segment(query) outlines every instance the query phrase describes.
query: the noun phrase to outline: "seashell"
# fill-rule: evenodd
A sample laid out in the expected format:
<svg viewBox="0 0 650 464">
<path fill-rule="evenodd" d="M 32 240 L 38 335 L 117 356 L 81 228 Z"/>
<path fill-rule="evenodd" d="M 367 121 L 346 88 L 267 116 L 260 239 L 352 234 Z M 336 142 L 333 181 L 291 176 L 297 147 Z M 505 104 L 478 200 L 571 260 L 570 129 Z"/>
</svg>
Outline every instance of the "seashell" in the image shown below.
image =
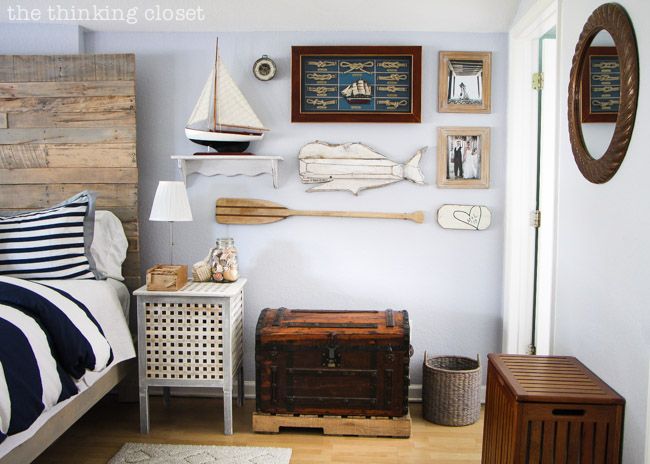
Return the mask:
<svg viewBox="0 0 650 464">
<path fill-rule="evenodd" d="M 211 268 L 209 264 L 204 261 L 199 261 L 192 266 L 192 276 L 193 280 L 201 282 L 211 281 Z"/>
<path fill-rule="evenodd" d="M 224 275 L 220 272 L 214 272 L 212 278 L 213 276 L 213 280 L 217 282 L 222 282 L 224 279 Z"/>
<path fill-rule="evenodd" d="M 222 273 L 224 270 L 224 266 L 218 263 L 216 264 L 215 265 L 213 271 L 216 272 Z"/>
<path fill-rule="evenodd" d="M 223 277 L 225 280 L 233 282 L 237 280 L 239 276 L 237 270 L 233 268 L 223 272 Z"/>
</svg>

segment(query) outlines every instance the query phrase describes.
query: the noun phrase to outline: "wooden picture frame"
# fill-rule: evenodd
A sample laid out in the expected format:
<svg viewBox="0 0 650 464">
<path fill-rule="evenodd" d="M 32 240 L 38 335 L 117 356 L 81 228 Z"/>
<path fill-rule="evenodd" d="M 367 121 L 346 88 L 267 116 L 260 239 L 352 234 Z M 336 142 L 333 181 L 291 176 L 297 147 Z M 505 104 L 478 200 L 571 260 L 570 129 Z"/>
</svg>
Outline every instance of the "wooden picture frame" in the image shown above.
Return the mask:
<svg viewBox="0 0 650 464">
<path fill-rule="evenodd" d="M 586 51 L 582 70 L 580 96 L 581 100 L 581 123 L 612 123 L 616 122 L 620 105 L 621 74 L 618 53 L 616 47 L 589 47 Z"/>
<path fill-rule="evenodd" d="M 292 122 L 340 122 L 421 123 L 421 76 L 422 46 L 292 46 L 291 93 Z"/>
<path fill-rule="evenodd" d="M 444 188 L 489 188 L 490 136 L 490 127 L 439 127 L 438 132 L 438 165 L 437 186 Z M 461 148 L 459 159 L 456 149 Z"/>
<path fill-rule="evenodd" d="M 491 113 L 491 52 L 468 52 L 440 51 L 439 56 L 438 101 L 438 111 L 454 113 Z"/>
</svg>

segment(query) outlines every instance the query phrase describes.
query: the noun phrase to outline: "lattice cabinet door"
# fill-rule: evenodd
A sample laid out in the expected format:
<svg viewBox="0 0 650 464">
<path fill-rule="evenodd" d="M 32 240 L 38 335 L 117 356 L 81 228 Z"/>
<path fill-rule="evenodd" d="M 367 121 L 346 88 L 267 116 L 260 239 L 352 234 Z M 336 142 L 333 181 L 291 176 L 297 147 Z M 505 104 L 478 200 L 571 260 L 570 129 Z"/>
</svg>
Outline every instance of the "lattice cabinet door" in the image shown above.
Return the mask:
<svg viewBox="0 0 650 464">
<path fill-rule="evenodd" d="M 190 282 L 178 292 L 147 291 L 144 286 L 134 292 L 138 299 L 138 341 L 141 433 L 149 433 L 148 389 L 152 386 L 161 387 L 213 387 L 222 389 L 224 398 L 224 433 L 232 435 L 232 395 L 233 379 L 237 379 L 239 405 L 243 404 L 243 341 L 244 287 L 247 279 L 240 278 L 237 282 L 229 284 Z"/>
</svg>

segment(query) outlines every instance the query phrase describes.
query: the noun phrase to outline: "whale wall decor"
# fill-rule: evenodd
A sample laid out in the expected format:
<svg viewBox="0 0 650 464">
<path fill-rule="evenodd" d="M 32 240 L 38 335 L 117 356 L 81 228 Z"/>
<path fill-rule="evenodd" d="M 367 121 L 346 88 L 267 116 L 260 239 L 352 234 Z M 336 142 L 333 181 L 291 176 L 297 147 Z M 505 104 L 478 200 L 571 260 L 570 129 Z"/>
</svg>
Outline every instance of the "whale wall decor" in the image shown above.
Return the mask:
<svg viewBox="0 0 650 464">
<path fill-rule="evenodd" d="M 400 164 L 393 161 L 364 144 L 358 143 L 331 144 L 320 141 L 314 141 L 303 146 L 299 153 L 299 169 L 300 177 L 303 183 L 316 183 L 321 184 L 308 189 L 308 192 L 321 191 L 349 191 L 356 194 L 365 189 L 380 187 L 401 181 L 405 179 L 418 184 L 424 184 L 424 177 L 419 165 L 421 159 L 427 147 L 420 148 L 412 158 L 405 164 Z"/>
</svg>

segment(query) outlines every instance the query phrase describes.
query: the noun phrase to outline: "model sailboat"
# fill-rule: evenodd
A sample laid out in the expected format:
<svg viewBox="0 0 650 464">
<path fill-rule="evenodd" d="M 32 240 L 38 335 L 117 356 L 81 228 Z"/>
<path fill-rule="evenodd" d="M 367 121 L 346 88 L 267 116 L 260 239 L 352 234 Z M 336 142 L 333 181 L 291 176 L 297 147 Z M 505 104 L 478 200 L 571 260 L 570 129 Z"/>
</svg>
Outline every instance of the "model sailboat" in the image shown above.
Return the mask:
<svg viewBox="0 0 650 464">
<path fill-rule="evenodd" d="M 202 92 L 186 125 L 185 131 L 187 138 L 196 143 L 213 148 L 220 152 L 243 152 L 251 141 L 262 139 L 267 130 L 253 110 L 244 96 L 233 80 L 220 57 L 217 43 L 214 67 L 203 88 Z"/>
</svg>

